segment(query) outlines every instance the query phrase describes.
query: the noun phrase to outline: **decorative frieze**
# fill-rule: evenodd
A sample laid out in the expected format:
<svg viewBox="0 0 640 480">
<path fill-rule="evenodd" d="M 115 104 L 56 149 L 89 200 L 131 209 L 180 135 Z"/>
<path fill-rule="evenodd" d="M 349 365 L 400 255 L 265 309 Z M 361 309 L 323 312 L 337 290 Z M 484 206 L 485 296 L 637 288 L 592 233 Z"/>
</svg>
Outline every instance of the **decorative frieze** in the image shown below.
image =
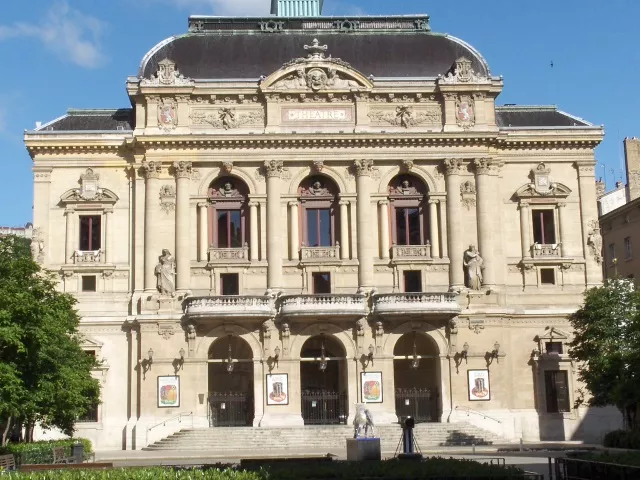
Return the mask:
<svg viewBox="0 0 640 480">
<path fill-rule="evenodd" d="M 175 210 L 176 197 L 175 186 L 170 184 L 165 185 L 161 186 L 159 194 L 160 202 L 160 206 L 163 212 L 169 214 Z"/>
<path fill-rule="evenodd" d="M 223 107 L 214 112 L 209 110 L 199 109 L 194 109 L 191 113 L 190 117 L 193 125 L 210 125 L 215 128 L 227 130 L 238 128 L 242 126 L 264 126 L 265 120 L 264 110 L 244 111 L 238 112 L 234 107 Z"/>
<path fill-rule="evenodd" d="M 301 254 L 301 261 L 303 262 L 324 261 L 339 260 L 340 256 L 340 246 L 338 241 L 335 246 L 323 247 L 308 247 L 302 246 L 300 250 Z"/>
<path fill-rule="evenodd" d="M 393 245 L 391 249 L 391 256 L 394 261 L 411 259 L 416 260 L 432 260 L 431 244 L 428 240 L 425 245 Z"/>
<path fill-rule="evenodd" d="M 245 246 L 241 248 L 209 248 L 209 263 L 218 263 L 222 264 L 242 262 L 241 263 L 249 262 L 249 247 L 245 242 Z"/>
<path fill-rule="evenodd" d="M 463 182 L 460 186 L 460 189 L 462 205 L 466 207 L 469 210 L 476 205 L 476 188 L 474 183 L 471 180 Z"/>
<path fill-rule="evenodd" d="M 441 127 L 442 125 L 442 113 L 440 105 L 416 109 L 408 105 L 401 105 L 396 107 L 394 111 L 379 109 L 374 109 L 369 111 L 368 115 L 373 125 L 381 125 L 388 124 L 394 126 L 398 126 L 406 128 L 418 126 L 424 124 Z"/>
</svg>

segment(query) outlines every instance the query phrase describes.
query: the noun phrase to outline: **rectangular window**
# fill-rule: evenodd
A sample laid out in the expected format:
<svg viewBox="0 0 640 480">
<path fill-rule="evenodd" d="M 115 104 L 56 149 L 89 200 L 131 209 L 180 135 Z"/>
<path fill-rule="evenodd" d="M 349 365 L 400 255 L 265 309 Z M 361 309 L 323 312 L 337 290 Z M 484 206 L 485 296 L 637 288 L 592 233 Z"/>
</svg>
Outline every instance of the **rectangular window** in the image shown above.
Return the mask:
<svg viewBox="0 0 640 480">
<path fill-rule="evenodd" d="M 547 411 L 548 413 L 569 412 L 570 410 L 569 392 L 568 385 L 568 377 L 566 371 L 545 371 L 545 384 Z"/>
<path fill-rule="evenodd" d="M 554 216 L 554 211 L 547 209 L 534 209 L 532 212 L 533 232 L 534 236 L 534 242 L 547 245 L 556 243 L 555 225 Z"/>
<path fill-rule="evenodd" d="M 91 407 L 85 414 L 77 419 L 78 424 L 79 423 L 94 423 L 98 422 L 98 405 Z"/>
<path fill-rule="evenodd" d="M 239 210 L 217 210 L 217 248 L 239 248 L 243 247 L 242 240 L 241 211 Z"/>
<path fill-rule="evenodd" d="M 79 251 L 96 251 L 101 249 L 101 216 L 97 215 L 79 215 L 80 228 Z"/>
<path fill-rule="evenodd" d="M 632 258 L 632 246 L 631 237 L 627 237 L 624 239 L 625 247 L 625 259 L 627 259 L 627 260 Z"/>
<path fill-rule="evenodd" d="M 421 271 L 403 271 L 404 283 L 404 292 L 409 293 L 418 292 L 422 292 Z"/>
<path fill-rule="evenodd" d="M 554 285 L 556 284 L 555 273 L 555 269 L 553 268 L 541 268 L 540 271 L 540 280 L 541 284 L 546 285 Z"/>
<path fill-rule="evenodd" d="M 616 252 L 615 245 L 614 243 L 610 243 L 608 248 L 609 258 L 608 257 L 609 262 L 611 265 L 613 264 L 615 259 L 616 259 Z"/>
<path fill-rule="evenodd" d="M 82 292 L 96 292 L 96 276 L 94 275 L 84 275 L 80 278 L 82 278 Z"/>
<path fill-rule="evenodd" d="M 307 221 L 307 242 L 309 247 L 326 247 L 332 245 L 331 214 L 329 207 L 324 209 L 306 209 Z"/>
<path fill-rule="evenodd" d="M 331 294 L 331 284 L 330 273 L 322 272 L 316 272 L 312 274 L 313 288 L 313 294 Z"/>
<path fill-rule="evenodd" d="M 555 342 L 551 341 L 553 342 L 547 342 L 545 343 L 545 347 L 546 353 L 551 354 L 556 354 L 560 355 L 563 354 L 563 346 L 562 342 Z"/>
<path fill-rule="evenodd" d="M 422 245 L 422 238 L 420 224 L 420 213 L 419 208 L 396 208 L 396 227 L 397 245 Z"/>
<path fill-rule="evenodd" d="M 235 273 L 229 274 L 220 274 L 221 292 L 222 295 L 239 295 L 239 274 Z"/>
</svg>

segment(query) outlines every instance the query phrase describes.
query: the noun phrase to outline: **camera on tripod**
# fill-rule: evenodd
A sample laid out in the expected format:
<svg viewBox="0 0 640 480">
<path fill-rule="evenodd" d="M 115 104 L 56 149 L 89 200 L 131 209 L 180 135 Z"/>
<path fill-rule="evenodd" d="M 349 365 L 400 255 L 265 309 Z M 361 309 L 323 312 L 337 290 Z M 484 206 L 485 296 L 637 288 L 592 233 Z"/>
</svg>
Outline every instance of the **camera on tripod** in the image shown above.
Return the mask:
<svg viewBox="0 0 640 480">
<path fill-rule="evenodd" d="M 400 423 L 401 423 L 403 434 L 396 450 L 396 456 L 401 459 L 421 459 L 422 455 L 414 435 L 415 419 L 409 416 L 404 418 Z M 403 450 L 401 454 L 397 455 L 400 447 L 401 442 Z"/>
</svg>

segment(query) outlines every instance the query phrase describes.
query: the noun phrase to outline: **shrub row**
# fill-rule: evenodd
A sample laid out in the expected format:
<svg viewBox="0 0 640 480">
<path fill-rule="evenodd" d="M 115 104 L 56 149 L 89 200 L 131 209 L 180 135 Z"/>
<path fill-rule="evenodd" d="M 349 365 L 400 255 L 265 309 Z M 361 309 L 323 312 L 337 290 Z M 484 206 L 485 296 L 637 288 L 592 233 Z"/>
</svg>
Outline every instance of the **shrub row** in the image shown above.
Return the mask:
<svg viewBox="0 0 640 480">
<path fill-rule="evenodd" d="M 570 455 L 571 458 L 575 458 L 581 460 L 614 464 L 629 466 L 640 467 L 640 452 L 626 452 L 616 453 L 608 451 L 602 452 L 587 452 L 589 453 L 582 452 Z"/>
<path fill-rule="evenodd" d="M 605 447 L 616 448 L 640 449 L 640 430 L 615 430 L 606 434 L 603 440 L 603 444 Z"/>
<path fill-rule="evenodd" d="M 92 452 L 92 445 L 89 440 L 81 438 L 71 439 L 46 441 L 42 441 L 30 443 L 23 443 L 9 444 L 5 447 L 0 447 L 0 455 L 5 454 L 10 454 L 14 455 L 18 465 L 35 464 L 49 464 L 53 462 L 53 448 L 63 446 L 67 456 L 71 456 L 71 445 L 78 443 L 83 443 L 85 456 Z"/>
</svg>

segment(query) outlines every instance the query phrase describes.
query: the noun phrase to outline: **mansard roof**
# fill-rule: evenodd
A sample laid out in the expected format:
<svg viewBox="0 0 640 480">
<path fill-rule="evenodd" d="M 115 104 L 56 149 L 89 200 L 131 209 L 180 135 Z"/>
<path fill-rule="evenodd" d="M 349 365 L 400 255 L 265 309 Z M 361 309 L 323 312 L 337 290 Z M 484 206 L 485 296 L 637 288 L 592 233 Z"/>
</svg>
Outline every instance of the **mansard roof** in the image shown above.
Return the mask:
<svg viewBox="0 0 640 480">
<path fill-rule="evenodd" d="M 556 106 L 536 106 L 514 105 L 506 105 L 504 106 L 496 106 L 496 117 L 497 125 L 501 128 L 562 127 L 594 127 L 592 124 L 580 118 L 559 110 Z"/>
<path fill-rule="evenodd" d="M 304 44 L 310 44 L 314 38 L 327 45 L 329 54 L 348 63 L 368 77 L 437 77 L 450 71 L 456 60 L 462 57 L 468 58 L 475 73 L 482 76 L 489 76 L 489 66 L 477 50 L 461 40 L 446 34 L 432 33 L 429 28 L 429 16 L 354 17 L 268 17 L 264 18 L 214 17 L 189 17 L 189 33 L 172 37 L 153 47 L 142 60 L 138 75 L 148 79 L 158 71 L 158 63 L 165 59 L 173 61 L 181 75 L 197 80 L 208 79 L 257 79 L 262 75 L 267 76 L 291 60 L 302 56 Z"/>
<path fill-rule="evenodd" d="M 132 131 L 134 126 L 134 117 L 132 108 L 124 108 L 120 109 L 85 110 L 73 109 L 68 110 L 66 114 L 48 123 L 38 127 L 35 131 L 40 133 L 50 131 Z"/>
</svg>

